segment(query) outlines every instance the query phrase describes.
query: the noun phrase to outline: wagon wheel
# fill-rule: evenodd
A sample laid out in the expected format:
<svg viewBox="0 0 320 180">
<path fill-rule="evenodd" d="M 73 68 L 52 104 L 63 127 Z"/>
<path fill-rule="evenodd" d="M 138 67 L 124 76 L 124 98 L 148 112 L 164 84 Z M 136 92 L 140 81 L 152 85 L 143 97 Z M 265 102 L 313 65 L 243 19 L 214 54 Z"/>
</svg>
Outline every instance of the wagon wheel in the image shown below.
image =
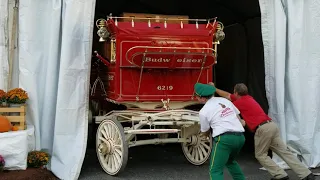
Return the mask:
<svg viewBox="0 0 320 180">
<path fill-rule="evenodd" d="M 127 143 L 125 139 L 124 130 L 122 126 L 119 122 L 115 120 L 108 119 L 101 122 L 97 130 L 96 139 L 96 149 L 99 162 L 101 166 L 106 173 L 110 175 L 116 175 L 124 170 L 127 163 L 128 157 L 128 147 Z"/>
<path fill-rule="evenodd" d="M 200 133 L 198 133 L 187 138 L 191 141 L 182 143 L 182 149 L 185 156 L 189 162 L 195 165 L 201 165 L 205 163 L 210 156 L 212 148 L 212 139 L 211 135 L 207 138 L 200 136 Z"/>
</svg>

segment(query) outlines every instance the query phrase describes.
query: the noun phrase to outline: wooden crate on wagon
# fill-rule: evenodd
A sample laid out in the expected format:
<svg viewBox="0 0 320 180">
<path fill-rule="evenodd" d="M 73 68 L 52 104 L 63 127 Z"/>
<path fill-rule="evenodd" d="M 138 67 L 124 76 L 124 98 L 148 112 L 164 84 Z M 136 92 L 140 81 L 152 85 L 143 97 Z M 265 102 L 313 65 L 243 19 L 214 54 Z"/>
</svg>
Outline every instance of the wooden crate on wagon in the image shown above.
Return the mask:
<svg viewBox="0 0 320 180">
<path fill-rule="evenodd" d="M 19 130 L 25 130 L 26 128 L 26 122 L 25 118 L 26 112 L 26 106 L 22 106 L 18 107 L 1 107 L 0 110 L 0 115 L 7 117 L 7 118 L 11 123 L 13 126 L 18 127 Z M 11 113 L 18 113 L 20 114 L 16 116 L 12 116 Z"/>
<path fill-rule="evenodd" d="M 188 18 L 189 20 L 189 16 L 179 15 L 172 15 L 154 14 L 136 13 L 130 13 L 124 12 L 122 15 L 122 17 L 133 17 L 135 22 L 148 22 L 148 18 L 150 18 L 150 21 L 153 22 L 164 23 L 164 20 L 165 18 L 170 19 L 175 19 L 173 20 L 167 21 L 167 23 L 180 23 L 182 19 L 182 23 L 187 24 L 189 23 Z M 129 18 L 125 18 L 127 19 L 119 19 L 119 21 L 127 22 L 132 20 Z M 143 19 L 138 19 L 141 18 Z"/>
</svg>

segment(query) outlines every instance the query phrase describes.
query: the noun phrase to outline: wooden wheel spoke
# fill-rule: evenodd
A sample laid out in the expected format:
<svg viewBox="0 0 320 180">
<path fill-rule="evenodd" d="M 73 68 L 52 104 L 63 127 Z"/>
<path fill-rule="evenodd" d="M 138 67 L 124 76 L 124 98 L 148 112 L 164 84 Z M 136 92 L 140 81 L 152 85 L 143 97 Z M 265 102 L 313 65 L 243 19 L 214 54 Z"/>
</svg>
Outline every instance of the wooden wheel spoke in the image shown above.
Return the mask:
<svg viewBox="0 0 320 180">
<path fill-rule="evenodd" d="M 107 124 L 108 138 L 111 138 L 112 136 L 112 129 L 110 128 L 112 128 L 110 124 Z"/>
<path fill-rule="evenodd" d="M 118 149 L 115 149 L 115 154 L 118 154 L 120 158 L 122 156 L 122 152 Z"/>
<path fill-rule="evenodd" d="M 105 126 L 103 126 L 104 131 L 106 136 L 105 138 L 107 138 L 108 140 L 109 136 L 110 138 L 108 129 L 107 125 Z M 102 130 L 101 133 L 103 132 Z"/>
<path fill-rule="evenodd" d="M 118 134 L 116 130 L 114 134 L 113 133 L 112 139 L 115 144 L 119 144 L 119 141 L 120 137 L 119 136 L 119 132 Z"/>
<path fill-rule="evenodd" d="M 115 136 L 117 133 L 115 127 L 111 126 L 110 125 L 110 130 L 111 134 L 110 132 L 110 137 L 113 141 L 115 137 Z"/>
<path fill-rule="evenodd" d="M 107 143 L 107 140 L 105 138 L 101 137 L 98 138 L 105 143 Z"/>
<path fill-rule="evenodd" d="M 113 156 L 111 155 L 109 156 L 110 158 L 109 157 L 110 161 L 109 167 L 112 171 L 114 167 Z"/>
<path fill-rule="evenodd" d="M 208 145 L 203 142 L 200 143 L 205 149 L 210 150 L 211 149 Z"/>
<path fill-rule="evenodd" d="M 198 152 L 198 153 L 200 157 L 199 161 L 200 160 L 204 158 L 204 156 L 200 147 L 197 148 Z"/>
<path fill-rule="evenodd" d="M 192 154 L 192 150 L 193 150 L 191 146 L 189 146 L 188 151 L 189 154 Z"/>
<path fill-rule="evenodd" d="M 121 162 L 121 156 L 119 152 L 115 151 L 114 155 L 117 161 L 117 164 L 120 164 Z"/>
<path fill-rule="evenodd" d="M 195 160 L 199 160 L 199 154 L 198 147 L 195 147 Z"/>
<path fill-rule="evenodd" d="M 105 162 L 106 160 L 106 165 L 109 166 L 110 160 L 110 156 L 108 155 L 106 155 Z"/>
<path fill-rule="evenodd" d="M 195 148 L 192 148 L 192 155 L 191 153 L 192 158 L 195 158 Z"/>
<path fill-rule="evenodd" d="M 207 153 L 209 152 L 205 151 L 204 147 L 200 145 L 200 150 L 201 150 L 203 155 L 206 156 L 209 154 Z"/>
<path fill-rule="evenodd" d="M 105 131 L 101 131 L 103 137 L 106 139 L 108 138 L 106 132 Z"/>
</svg>

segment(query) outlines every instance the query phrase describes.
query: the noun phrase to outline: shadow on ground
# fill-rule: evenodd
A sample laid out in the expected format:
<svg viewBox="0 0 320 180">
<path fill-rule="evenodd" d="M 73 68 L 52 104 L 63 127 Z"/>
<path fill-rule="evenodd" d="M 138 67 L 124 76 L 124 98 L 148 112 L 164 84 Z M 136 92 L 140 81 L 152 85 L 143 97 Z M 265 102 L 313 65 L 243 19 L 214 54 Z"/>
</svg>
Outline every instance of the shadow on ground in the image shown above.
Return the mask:
<svg viewBox="0 0 320 180">
<path fill-rule="evenodd" d="M 195 166 L 189 163 L 185 158 L 182 152 L 180 144 L 168 144 L 166 145 L 152 145 L 136 147 L 129 149 L 129 159 L 125 171 L 116 177 L 109 176 L 105 174 L 100 165 L 96 156 L 95 149 L 91 148 L 88 149 L 79 179 L 84 180 L 94 179 L 109 180 L 186 180 L 192 180 L 196 179 L 201 180 L 209 180 L 208 167 L 208 162 L 202 166 Z M 243 152 L 240 156 L 238 160 L 248 180 L 268 180 L 272 177 L 267 172 L 259 169 L 261 167 L 255 159 L 253 154 Z M 290 171 L 288 171 L 289 175 L 292 180 L 298 180 L 297 176 Z M 225 180 L 232 180 L 226 169 L 225 174 Z M 316 171 L 320 172 L 318 168 Z"/>
</svg>

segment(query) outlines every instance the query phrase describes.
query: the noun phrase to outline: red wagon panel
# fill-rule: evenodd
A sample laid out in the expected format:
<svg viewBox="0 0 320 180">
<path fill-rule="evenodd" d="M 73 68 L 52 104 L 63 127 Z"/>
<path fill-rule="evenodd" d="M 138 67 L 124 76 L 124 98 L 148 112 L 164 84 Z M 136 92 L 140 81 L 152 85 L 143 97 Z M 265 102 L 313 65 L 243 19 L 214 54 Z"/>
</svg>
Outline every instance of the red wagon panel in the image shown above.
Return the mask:
<svg viewBox="0 0 320 180">
<path fill-rule="evenodd" d="M 134 23 L 128 22 L 116 22 L 111 19 L 107 20 L 107 27 L 113 41 L 115 41 L 115 63 L 110 63 L 108 72 L 109 82 L 107 93 L 108 98 L 118 102 L 130 102 L 134 101 L 143 102 L 161 102 L 161 99 L 170 99 L 170 101 L 193 101 L 193 86 L 196 82 L 207 83 L 212 81 L 212 67 L 215 62 L 215 53 L 212 49 L 217 23 L 201 24 L 182 24 L 178 24 L 150 23 L 138 22 Z"/>
</svg>

